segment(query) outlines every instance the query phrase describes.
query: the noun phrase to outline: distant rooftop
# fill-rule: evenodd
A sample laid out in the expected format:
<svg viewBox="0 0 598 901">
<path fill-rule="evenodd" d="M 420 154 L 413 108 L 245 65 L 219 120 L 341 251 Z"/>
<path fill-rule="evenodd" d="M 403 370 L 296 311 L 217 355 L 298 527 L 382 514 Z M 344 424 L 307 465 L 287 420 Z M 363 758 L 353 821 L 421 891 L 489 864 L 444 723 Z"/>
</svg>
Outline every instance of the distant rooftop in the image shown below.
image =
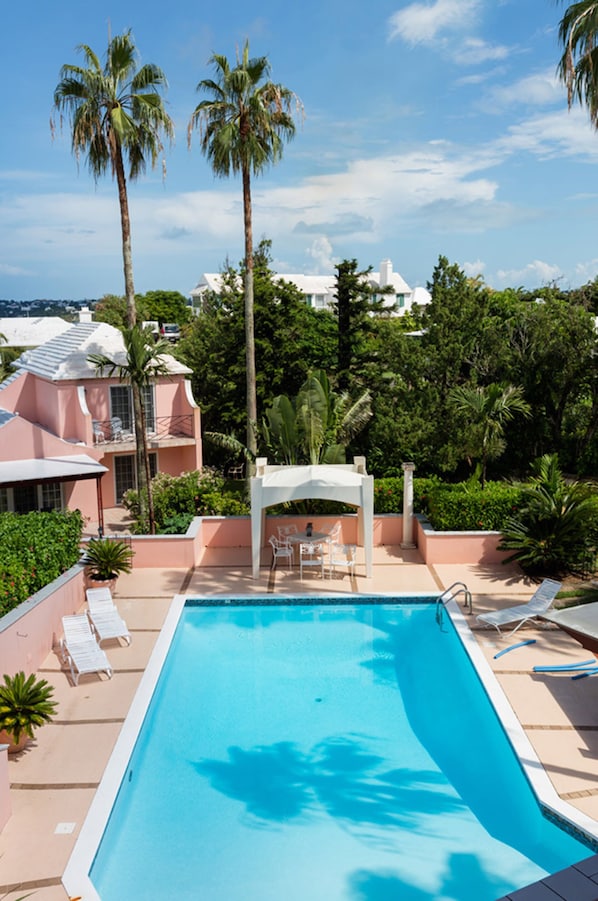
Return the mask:
<svg viewBox="0 0 598 901">
<path fill-rule="evenodd" d="M 391 259 L 381 261 L 379 271 L 371 271 L 368 276 L 368 281 L 372 288 L 390 286 L 392 290 L 385 301 L 385 305 L 391 306 L 398 303 L 399 312 L 410 308 L 414 303 L 423 304 L 429 303 L 431 298 L 426 289 L 422 288 L 412 289 L 398 272 L 394 272 Z M 274 273 L 274 281 L 281 280 L 293 284 L 301 291 L 309 305 L 316 308 L 330 308 L 335 300 L 336 292 L 336 274 L 317 275 Z M 222 294 L 223 284 L 222 275 L 218 273 L 204 273 L 198 283 L 190 292 L 190 297 L 200 299 L 209 290 L 217 295 Z"/>
<path fill-rule="evenodd" d="M 27 372 L 54 381 L 100 378 L 95 366 L 88 361 L 89 354 L 100 354 L 108 357 L 117 363 L 126 363 L 126 355 L 122 333 L 117 329 L 105 323 L 85 322 L 69 326 L 64 333 L 36 348 L 24 352 L 15 363 L 19 372 Z M 170 355 L 162 355 L 171 374 L 188 374 L 192 371 Z"/>
<path fill-rule="evenodd" d="M 51 316 L 47 317 L 0 317 L 0 335 L 4 336 L 6 341 L 2 342 L 3 346 L 28 348 L 38 346 L 68 330 L 73 325 L 60 317 Z"/>
</svg>

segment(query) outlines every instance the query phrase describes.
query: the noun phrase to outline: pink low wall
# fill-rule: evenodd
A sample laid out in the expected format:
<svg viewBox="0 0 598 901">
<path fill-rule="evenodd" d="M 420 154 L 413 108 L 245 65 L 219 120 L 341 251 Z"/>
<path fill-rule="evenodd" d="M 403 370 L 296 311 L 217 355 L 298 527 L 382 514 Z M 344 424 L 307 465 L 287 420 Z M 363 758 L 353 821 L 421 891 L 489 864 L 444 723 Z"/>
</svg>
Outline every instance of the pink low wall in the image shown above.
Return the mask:
<svg viewBox="0 0 598 901">
<path fill-rule="evenodd" d="M 420 553 L 425 563 L 430 564 L 449 563 L 472 564 L 484 563 L 490 564 L 503 562 L 508 556 L 508 552 L 498 550 L 497 546 L 500 540 L 500 532 L 435 532 L 426 521 L 416 517 L 415 539 Z"/>
<path fill-rule="evenodd" d="M 196 518 L 185 536 L 133 536 L 132 543 L 135 553 L 134 566 L 139 567 L 162 567 L 189 568 L 198 564 L 204 547 L 251 547 L 251 521 L 249 516 Z M 509 554 L 496 550 L 501 534 L 492 532 L 435 532 L 423 517 L 415 516 L 414 521 L 414 540 L 425 563 L 461 563 L 466 564 L 502 562 Z M 294 524 L 302 532 L 308 520 L 312 522 L 315 531 L 327 531 L 337 522 L 341 523 L 341 541 L 345 543 L 357 543 L 358 520 L 356 514 L 347 514 L 340 516 L 267 516 L 263 541 L 264 546 L 271 535 L 276 535 L 278 526 Z M 374 515 L 373 534 L 373 546 L 400 545 L 403 538 L 403 518 L 400 514 Z"/>
<path fill-rule="evenodd" d="M 62 635 L 62 616 L 78 612 L 84 601 L 84 573 L 82 565 L 76 565 L 59 578 L 0 619 L 0 672 L 13 674 L 21 670 L 28 674 L 37 671 Z"/>
<path fill-rule="evenodd" d="M 10 788 L 8 762 L 8 745 L 0 745 L 0 832 L 9 820 L 12 811 L 10 799 Z"/>
<path fill-rule="evenodd" d="M 199 518 L 194 520 L 185 535 L 132 536 L 131 542 L 134 553 L 134 566 L 140 568 L 166 567 L 179 568 L 191 568 L 198 564 L 202 549 L 205 543 L 203 539 L 203 522 Z"/>
</svg>

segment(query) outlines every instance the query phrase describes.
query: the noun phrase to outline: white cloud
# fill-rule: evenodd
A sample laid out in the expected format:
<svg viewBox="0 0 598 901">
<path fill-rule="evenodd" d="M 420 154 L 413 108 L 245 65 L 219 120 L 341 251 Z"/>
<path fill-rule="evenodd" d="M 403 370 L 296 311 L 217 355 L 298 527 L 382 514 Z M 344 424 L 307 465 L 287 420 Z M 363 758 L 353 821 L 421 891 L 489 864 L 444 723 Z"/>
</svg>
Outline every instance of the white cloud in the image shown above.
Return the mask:
<svg viewBox="0 0 598 901">
<path fill-rule="evenodd" d="M 583 156 L 595 161 L 598 154 L 598 137 L 589 122 L 586 112 L 581 109 L 575 108 L 568 112 L 565 109 L 540 116 L 535 116 L 510 127 L 506 136 L 500 140 L 499 144 L 510 152 L 526 151 L 544 158 L 571 156 Z"/>
<path fill-rule="evenodd" d="M 549 284 L 562 278 L 564 274 L 558 265 L 550 264 L 540 260 L 534 260 L 521 269 L 499 270 L 496 275 L 498 282 L 504 286 L 517 286 L 523 284 L 534 284 L 538 286 Z"/>
<path fill-rule="evenodd" d="M 532 74 L 509 85 L 505 85 L 492 89 L 490 96 L 495 106 L 501 109 L 509 106 L 525 104 L 534 107 L 565 103 L 566 95 L 564 88 L 555 75 L 554 69 L 550 68 L 543 71 Z"/>
<path fill-rule="evenodd" d="M 462 268 L 466 276 L 473 278 L 483 274 L 486 268 L 486 264 L 479 259 L 473 262 L 465 262 L 462 264 Z"/>
<path fill-rule="evenodd" d="M 331 242 L 324 234 L 315 239 L 306 251 L 307 256 L 313 261 L 315 273 L 328 273 L 334 271 L 335 261 L 333 254 L 333 248 Z"/>
<path fill-rule="evenodd" d="M 428 43 L 432 42 L 443 32 L 449 30 L 461 30 L 470 26 L 480 4 L 479 0 L 437 0 L 429 4 L 417 2 L 410 4 L 394 13 L 389 19 L 390 39 L 400 38 L 411 44 Z"/>
<path fill-rule="evenodd" d="M 578 262 L 575 267 L 575 284 L 584 284 L 594 280 L 598 275 L 598 258 L 593 259 L 585 262 Z"/>
<path fill-rule="evenodd" d="M 477 38 L 468 38 L 454 48 L 453 58 L 455 62 L 464 65 L 476 65 L 484 62 L 501 60 L 505 59 L 509 56 L 510 52 L 509 48 L 504 45 L 492 45 L 481 39 Z"/>
<path fill-rule="evenodd" d="M 0 262 L 0 274 L 8 276 L 26 276 L 32 274 L 24 269 L 20 267 L 14 266 L 9 264 L 5 264 Z"/>
</svg>

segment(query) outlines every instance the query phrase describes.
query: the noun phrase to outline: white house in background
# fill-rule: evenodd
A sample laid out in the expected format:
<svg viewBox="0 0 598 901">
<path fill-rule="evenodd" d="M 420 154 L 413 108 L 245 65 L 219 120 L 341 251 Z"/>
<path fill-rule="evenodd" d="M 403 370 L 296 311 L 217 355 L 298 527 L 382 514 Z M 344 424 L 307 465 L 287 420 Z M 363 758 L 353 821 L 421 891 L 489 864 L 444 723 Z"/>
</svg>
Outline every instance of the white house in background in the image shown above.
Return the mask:
<svg viewBox="0 0 598 901">
<path fill-rule="evenodd" d="M 36 347 L 62 334 L 73 325 L 60 317 L 2 317 L 0 321 L 0 334 L 6 339 L 0 342 L 4 347 L 31 348 Z"/>
<path fill-rule="evenodd" d="M 394 307 L 398 315 L 402 315 L 416 305 L 424 305 L 430 302 L 431 296 L 425 288 L 419 287 L 412 290 L 399 273 L 393 271 L 391 259 L 381 261 L 379 272 L 372 271 L 367 279 L 372 288 L 392 286 L 392 293 L 383 295 L 385 306 Z M 304 296 L 307 304 L 315 309 L 330 309 L 335 299 L 336 274 L 324 275 L 288 274 L 276 273 L 276 279 L 294 284 Z M 217 273 L 205 273 L 190 294 L 194 304 L 201 307 L 204 296 L 211 291 L 218 296 L 222 291 L 222 275 Z"/>
</svg>

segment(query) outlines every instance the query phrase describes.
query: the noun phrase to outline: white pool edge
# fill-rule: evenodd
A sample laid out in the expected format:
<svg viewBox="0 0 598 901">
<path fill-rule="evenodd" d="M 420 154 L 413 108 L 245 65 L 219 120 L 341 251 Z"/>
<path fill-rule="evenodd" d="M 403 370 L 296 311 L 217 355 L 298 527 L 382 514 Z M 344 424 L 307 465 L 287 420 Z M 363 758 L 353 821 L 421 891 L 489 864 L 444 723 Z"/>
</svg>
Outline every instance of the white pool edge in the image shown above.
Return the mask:
<svg viewBox="0 0 598 901">
<path fill-rule="evenodd" d="M 90 872 L 130 759 L 186 601 L 198 595 L 176 595 L 171 603 L 167 615 L 100 783 L 94 797 L 62 877 L 63 884 L 70 897 L 80 896 L 86 901 L 102 901 L 90 878 Z M 474 635 L 458 603 L 452 599 L 443 605 L 449 615 L 526 775 L 538 802 L 545 808 L 598 842 L 598 823 L 559 797 Z M 391 602 L 393 598 L 430 597 L 430 592 L 353 594 L 356 603 L 368 597 L 384 598 Z M 287 598 L 281 595 L 275 598 L 283 603 Z M 333 600 L 334 595 L 326 595 L 327 601 Z M 347 606 L 346 595 L 339 595 Z M 593 852 L 588 848 L 588 857 Z"/>
<path fill-rule="evenodd" d="M 516 754 L 540 805 L 555 814 L 558 819 L 566 821 L 598 843 L 598 823 L 577 808 L 560 798 L 524 730 L 497 678 L 470 627 L 466 617 L 456 602 L 451 600 L 446 607 L 468 655 L 481 680 L 485 690 L 495 709 L 505 732 Z M 594 853 L 588 848 L 588 857 Z"/>
<path fill-rule="evenodd" d="M 175 595 L 172 600 L 163 625 L 125 720 L 62 877 L 62 882 L 70 898 L 80 896 L 87 901 L 102 901 L 90 878 L 90 872 L 134 747 L 150 703 L 184 606 L 187 599 L 186 595 Z"/>
</svg>

